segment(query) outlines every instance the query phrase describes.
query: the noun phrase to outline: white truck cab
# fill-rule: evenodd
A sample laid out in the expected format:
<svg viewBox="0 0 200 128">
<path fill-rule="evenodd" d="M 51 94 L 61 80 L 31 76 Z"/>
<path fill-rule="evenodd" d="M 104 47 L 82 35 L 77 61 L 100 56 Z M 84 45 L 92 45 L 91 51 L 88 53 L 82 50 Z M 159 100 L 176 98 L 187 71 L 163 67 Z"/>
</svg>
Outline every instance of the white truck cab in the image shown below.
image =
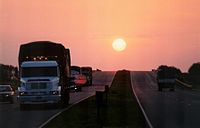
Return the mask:
<svg viewBox="0 0 200 128">
<path fill-rule="evenodd" d="M 59 103 L 61 99 L 61 87 L 59 81 L 60 77 L 60 73 L 58 65 L 59 64 L 55 61 L 24 61 L 26 62 L 22 62 L 20 72 L 20 86 L 18 89 L 18 99 L 20 104 L 20 108 L 27 104 L 34 104 Z"/>
</svg>

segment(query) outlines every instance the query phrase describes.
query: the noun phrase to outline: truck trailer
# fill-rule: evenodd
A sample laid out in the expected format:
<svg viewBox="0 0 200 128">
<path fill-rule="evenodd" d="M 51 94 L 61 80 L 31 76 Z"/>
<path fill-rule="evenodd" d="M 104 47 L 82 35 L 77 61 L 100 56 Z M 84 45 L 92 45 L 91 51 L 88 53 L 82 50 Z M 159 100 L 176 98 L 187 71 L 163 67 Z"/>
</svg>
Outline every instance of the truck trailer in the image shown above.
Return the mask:
<svg viewBox="0 0 200 128">
<path fill-rule="evenodd" d="M 168 66 L 160 66 L 162 67 L 158 68 L 157 75 L 157 79 L 158 91 L 162 91 L 163 88 L 168 88 L 172 91 L 176 90 L 175 89 L 176 81 L 176 79 L 180 76 L 181 72 L 180 70 L 174 67 Z"/>
<path fill-rule="evenodd" d="M 69 94 L 69 88 L 71 73 L 70 64 L 71 66 L 70 54 L 70 50 L 65 48 L 62 44 L 57 43 L 48 41 L 37 41 L 23 44 L 20 47 L 18 60 L 20 79 L 20 87 L 18 87 L 18 99 L 21 109 L 24 109 L 25 106 L 29 104 L 60 104 L 65 107 L 69 102 L 70 97 Z"/>
</svg>

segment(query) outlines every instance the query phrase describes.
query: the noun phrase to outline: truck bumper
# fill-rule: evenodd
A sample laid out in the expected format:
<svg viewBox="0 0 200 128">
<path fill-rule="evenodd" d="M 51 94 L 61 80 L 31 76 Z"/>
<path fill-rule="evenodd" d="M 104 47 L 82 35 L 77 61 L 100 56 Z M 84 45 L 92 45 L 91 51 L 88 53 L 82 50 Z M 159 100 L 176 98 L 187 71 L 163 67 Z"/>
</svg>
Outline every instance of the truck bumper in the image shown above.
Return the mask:
<svg viewBox="0 0 200 128">
<path fill-rule="evenodd" d="M 61 96 L 59 95 L 46 95 L 44 96 L 18 96 L 18 100 L 20 104 L 52 104 L 59 103 L 61 100 Z"/>
</svg>

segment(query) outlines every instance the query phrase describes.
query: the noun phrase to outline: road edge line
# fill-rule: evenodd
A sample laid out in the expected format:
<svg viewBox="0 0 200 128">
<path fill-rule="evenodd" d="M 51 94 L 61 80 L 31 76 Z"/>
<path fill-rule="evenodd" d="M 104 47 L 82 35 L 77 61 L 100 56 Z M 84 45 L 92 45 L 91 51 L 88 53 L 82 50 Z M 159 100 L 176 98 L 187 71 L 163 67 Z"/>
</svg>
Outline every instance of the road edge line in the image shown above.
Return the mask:
<svg viewBox="0 0 200 128">
<path fill-rule="evenodd" d="M 139 104 L 140 108 L 141 109 L 147 123 L 149 127 L 149 128 L 153 128 L 153 126 L 150 121 L 142 106 L 138 98 L 138 96 L 137 96 L 135 91 L 133 87 L 133 79 L 130 71 L 131 83 L 132 90 L 134 94 L 138 104 Z"/>
<path fill-rule="evenodd" d="M 38 128 L 42 128 L 52 120 L 58 116 L 63 112 L 69 109 L 80 102 L 81 102 L 95 95 L 96 94 L 93 94 L 89 95 L 89 96 L 82 99 L 72 104 L 66 108 L 61 111 L 57 113 L 51 117 L 46 121 L 39 126 Z M 115 72 L 111 80 L 111 82 L 109 86 L 110 88 L 112 84 L 116 74 L 116 72 Z"/>
<path fill-rule="evenodd" d="M 89 95 L 89 96 L 82 99 L 72 104 L 66 108 L 61 111 L 57 113 L 51 117 L 46 121 L 39 126 L 38 128 L 42 128 L 46 125 L 52 120 L 58 116 L 63 112 L 71 108 L 75 105 L 95 95 L 93 94 L 91 95 Z"/>
</svg>

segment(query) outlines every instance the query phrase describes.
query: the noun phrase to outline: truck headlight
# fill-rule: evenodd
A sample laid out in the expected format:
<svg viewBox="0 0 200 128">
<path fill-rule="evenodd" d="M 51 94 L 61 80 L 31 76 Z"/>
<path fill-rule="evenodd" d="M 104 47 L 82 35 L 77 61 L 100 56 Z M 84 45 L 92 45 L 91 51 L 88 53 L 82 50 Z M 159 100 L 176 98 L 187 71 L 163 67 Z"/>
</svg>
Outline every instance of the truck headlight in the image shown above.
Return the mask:
<svg viewBox="0 0 200 128">
<path fill-rule="evenodd" d="M 24 95 L 24 92 L 19 92 L 19 96 L 20 96 Z"/>
<path fill-rule="evenodd" d="M 19 92 L 19 96 L 23 96 L 27 95 L 27 92 Z"/>
<path fill-rule="evenodd" d="M 14 95 L 14 91 L 13 90 L 10 94 L 10 95 Z"/>
<path fill-rule="evenodd" d="M 50 91 L 50 95 L 59 95 L 59 91 Z"/>
</svg>

